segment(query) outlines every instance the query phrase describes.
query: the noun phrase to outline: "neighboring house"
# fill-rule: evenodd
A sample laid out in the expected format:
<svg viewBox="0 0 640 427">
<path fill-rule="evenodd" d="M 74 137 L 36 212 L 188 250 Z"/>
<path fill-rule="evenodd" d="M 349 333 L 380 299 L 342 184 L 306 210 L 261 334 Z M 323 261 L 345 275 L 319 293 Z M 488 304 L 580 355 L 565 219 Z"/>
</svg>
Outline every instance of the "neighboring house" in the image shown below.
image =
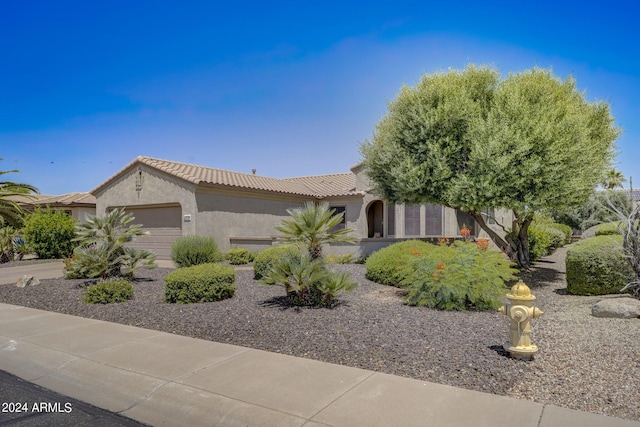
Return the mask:
<svg viewBox="0 0 640 427">
<path fill-rule="evenodd" d="M 329 249 L 332 254 L 352 253 L 357 256 L 363 256 L 401 239 L 416 238 L 459 237 L 459 229 L 466 224 L 476 236 L 479 231 L 474 221 L 466 215 L 441 206 L 425 205 L 408 206 L 388 204 L 374 194 L 361 164 L 354 166 L 346 173 L 279 179 L 140 156 L 90 192 L 96 197 L 96 213 L 101 215 L 113 208 L 123 207 L 135 216 L 135 223 L 141 223 L 150 234 L 135 240 L 134 246 L 154 251 L 161 258 L 169 258 L 171 243 L 181 235 L 204 235 L 213 236 L 222 252 L 236 246 L 257 250 L 273 245 L 279 236 L 275 229 L 288 215 L 286 209 L 303 206 L 306 201 L 326 202 L 338 212 L 344 212 L 344 222 L 339 226 L 351 228 L 359 241 L 358 245 L 336 244 Z M 504 220 L 507 213 L 503 212 L 499 219 Z"/>
<path fill-rule="evenodd" d="M 9 198 L 19 203 L 22 208 L 29 211 L 33 211 L 36 207 L 45 208 L 49 207 L 54 210 L 61 210 L 65 212 L 77 221 L 84 222 L 86 214 L 95 215 L 96 211 L 96 198 L 91 193 L 85 192 L 75 192 L 57 196 L 42 195 L 38 194 L 27 196 L 14 196 Z"/>
</svg>

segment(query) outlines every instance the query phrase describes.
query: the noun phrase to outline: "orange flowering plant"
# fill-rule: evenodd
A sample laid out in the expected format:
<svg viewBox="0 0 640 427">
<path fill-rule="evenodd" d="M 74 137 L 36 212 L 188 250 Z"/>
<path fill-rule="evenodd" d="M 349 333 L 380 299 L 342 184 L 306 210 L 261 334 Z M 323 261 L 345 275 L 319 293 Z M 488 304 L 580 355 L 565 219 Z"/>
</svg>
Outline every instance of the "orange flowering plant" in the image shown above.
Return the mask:
<svg viewBox="0 0 640 427">
<path fill-rule="evenodd" d="M 489 243 L 488 239 L 484 238 L 479 238 L 476 240 L 476 244 L 481 250 L 485 251 L 488 249 Z"/>
<path fill-rule="evenodd" d="M 409 289 L 407 296 L 407 305 L 422 306 L 446 310 L 466 310 L 469 306 L 481 309 L 494 309 L 502 304 L 501 300 L 506 291 L 505 281 L 515 279 L 516 271 L 500 252 L 488 249 L 484 250 L 476 244 L 468 241 L 457 241 L 449 246 L 435 246 L 423 256 L 415 259 L 409 268 L 405 269 L 406 275 L 401 285 Z"/>
</svg>

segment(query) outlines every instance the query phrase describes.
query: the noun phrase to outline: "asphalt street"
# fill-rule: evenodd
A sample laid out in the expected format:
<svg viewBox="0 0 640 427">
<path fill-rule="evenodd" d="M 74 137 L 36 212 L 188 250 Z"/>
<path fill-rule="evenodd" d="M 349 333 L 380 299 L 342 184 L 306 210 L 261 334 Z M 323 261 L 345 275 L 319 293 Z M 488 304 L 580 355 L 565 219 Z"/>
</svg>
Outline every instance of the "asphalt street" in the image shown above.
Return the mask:
<svg viewBox="0 0 640 427">
<path fill-rule="evenodd" d="M 57 426 L 91 426 L 104 427 L 110 426 L 136 427 L 145 425 L 119 415 L 62 395 L 23 380 L 4 371 L 0 371 L 0 425 L 5 426 L 46 427 Z"/>
</svg>

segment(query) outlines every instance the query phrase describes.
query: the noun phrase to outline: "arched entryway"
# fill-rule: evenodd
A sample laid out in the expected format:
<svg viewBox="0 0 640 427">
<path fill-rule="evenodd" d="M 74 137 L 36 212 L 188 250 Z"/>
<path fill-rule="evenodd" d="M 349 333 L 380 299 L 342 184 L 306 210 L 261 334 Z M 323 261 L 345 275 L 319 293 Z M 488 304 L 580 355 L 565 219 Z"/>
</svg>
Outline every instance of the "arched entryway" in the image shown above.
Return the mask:
<svg viewBox="0 0 640 427">
<path fill-rule="evenodd" d="M 369 238 L 378 237 L 383 237 L 383 218 L 384 206 L 382 201 L 377 200 L 372 202 L 371 202 L 367 208 L 367 213 L 368 235 Z"/>
</svg>

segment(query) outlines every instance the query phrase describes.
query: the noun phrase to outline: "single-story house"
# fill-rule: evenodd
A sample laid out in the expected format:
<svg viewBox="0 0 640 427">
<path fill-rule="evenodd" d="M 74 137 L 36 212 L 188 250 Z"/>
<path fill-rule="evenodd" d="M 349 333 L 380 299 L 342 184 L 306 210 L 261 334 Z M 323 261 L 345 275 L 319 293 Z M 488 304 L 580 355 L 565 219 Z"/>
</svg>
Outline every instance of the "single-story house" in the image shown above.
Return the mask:
<svg viewBox="0 0 640 427">
<path fill-rule="evenodd" d="M 236 247 L 258 250 L 271 246 L 281 237 L 275 229 L 288 216 L 287 209 L 301 206 L 308 201 L 326 202 L 338 212 L 344 212 L 344 220 L 340 226 L 353 229 L 358 241 L 357 245 L 337 244 L 330 247 L 328 252 L 338 255 L 349 253 L 359 256 L 365 256 L 380 248 L 400 240 L 411 238 L 459 237 L 459 231 L 464 224 L 477 236 L 483 235 L 473 220 L 467 215 L 449 208 L 435 205 L 414 205 L 410 206 L 389 204 L 372 192 L 370 183 L 361 164 L 353 166 L 349 172 L 334 174 L 288 178 L 272 178 L 249 173 L 241 173 L 148 157 L 139 156 L 90 192 L 96 197 L 96 213 L 101 216 L 111 209 L 123 207 L 135 216 L 135 223 L 140 223 L 151 234 L 136 239 L 133 246 L 150 250 L 158 254 L 159 258 L 169 258 L 171 243 L 178 237 L 188 235 L 206 235 L 214 237 L 221 251 Z M 510 218 L 510 212 L 496 212 L 499 220 Z"/>
<path fill-rule="evenodd" d="M 86 214 L 95 215 L 96 211 L 96 199 L 93 194 L 86 192 L 75 192 L 56 196 L 36 194 L 27 196 L 13 196 L 9 199 L 16 201 L 24 209 L 28 211 L 34 211 L 37 207 L 44 208 L 48 207 L 54 210 L 62 210 L 75 220 L 84 223 Z"/>
</svg>

